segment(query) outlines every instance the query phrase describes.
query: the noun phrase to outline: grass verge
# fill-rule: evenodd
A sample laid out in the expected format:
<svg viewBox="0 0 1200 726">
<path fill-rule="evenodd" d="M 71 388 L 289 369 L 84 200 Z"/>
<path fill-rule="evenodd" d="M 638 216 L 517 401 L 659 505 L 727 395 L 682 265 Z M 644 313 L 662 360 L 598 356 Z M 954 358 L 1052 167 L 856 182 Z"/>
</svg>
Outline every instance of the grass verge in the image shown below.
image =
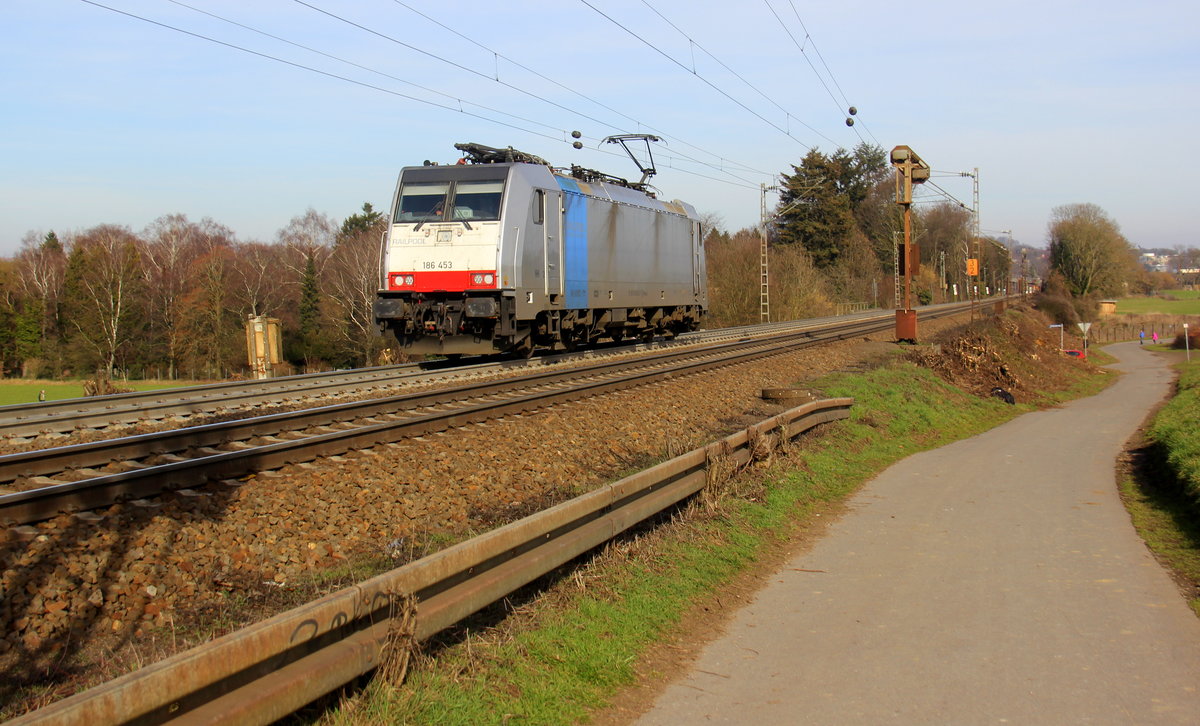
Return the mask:
<svg viewBox="0 0 1200 726">
<path fill-rule="evenodd" d="M 825 395 L 855 397 L 851 418 L 796 444 L 769 468 L 743 473 L 707 492 L 662 528 L 625 537 L 543 589 L 506 608 L 507 616 L 481 629 L 460 631 L 454 639 L 439 645 L 436 659 L 419 657 L 402 688 L 376 678 L 364 692 L 345 697 L 338 710 L 324 714 L 319 721 L 332 724 L 474 724 L 519 722 L 531 724 L 569 723 L 582 720 L 636 678 L 635 661 L 654 644 L 670 638 L 684 614 L 725 585 L 827 504 L 842 500 L 879 471 L 910 454 L 977 434 L 1032 408 L 972 396 L 922 368 L 899 362 L 863 373 L 836 375 L 804 385 L 819 388 Z M 1080 370 L 1075 396 L 1088 394 L 1110 379 Z"/>
<path fill-rule="evenodd" d="M 1187 315 L 1200 314 L 1200 292 L 1183 290 L 1163 291 L 1162 296 L 1122 298 L 1118 303 L 1118 314 L 1149 314 L 1153 313 Z"/>
<path fill-rule="evenodd" d="M 37 403 L 41 392 L 45 392 L 45 400 L 52 401 L 84 397 L 84 385 L 83 381 L 17 380 L 0 381 L 0 406 L 8 405 Z M 187 387 L 201 384 L 196 381 L 137 381 L 129 382 L 117 380 L 115 384 L 124 387 L 132 388 L 136 391 L 143 391 Z"/>
<path fill-rule="evenodd" d="M 1200 360 L 1192 363 L 1181 364 L 1176 394 L 1171 401 L 1159 411 L 1148 433 L 1149 438 L 1160 450 L 1169 471 L 1174 477 L 1185 495 L 1200 503 Z"/>
<path fill-rule="evenodd" d="M 1133 447 L 1128 475 L 1122 477 L 1121 491 L 1135 527 L 1149 548 L 1170 571 L 1185 593 L 1194 612 L 1200 617 L 1200 361 L 1181 365 L 1176 395 L 1157 412 L 1145 435 L 1145 441 Z"/>
</svg>

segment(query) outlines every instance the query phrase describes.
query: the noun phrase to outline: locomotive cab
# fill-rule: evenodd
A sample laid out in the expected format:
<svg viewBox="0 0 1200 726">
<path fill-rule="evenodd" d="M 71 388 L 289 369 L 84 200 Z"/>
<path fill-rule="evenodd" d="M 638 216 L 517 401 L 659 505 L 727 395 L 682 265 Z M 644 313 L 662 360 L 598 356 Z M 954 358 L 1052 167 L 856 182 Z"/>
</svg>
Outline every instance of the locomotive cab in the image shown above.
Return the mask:
<svg viewBox="0 0 1200 726">
<path fill-rule="evenodd" d="M 669 335 L 697 328 L 707 302 L 699 220 L 693 208 L 681 202 L 664 202 L 620 180 L 563 174 L 531 154 L 474 145 L 457 145 L 483 160 L 473 164 L 407 167 L 400 174 L 381 254 L 380 288 L 374 308 L 376 322 L 384 332 L 394 334 L 404 353 L 453 355 L 513 352 L 528 354 L 535 348 L 571 348 L 607 339 Z"/>
<path fill-rule="evenodd" d="M 375 316 L 384 328 L 390 328 L 407 353 L 456 354 L 497 352 L 493 339 L 499 335 L 514 336 L 512 293 L 504 296 L 505 276 L 501 263 L 505 193 L 511 165 L 405 167 L 400 176 L 381 256 L 383 278 L 375 307 Z"/>
</svg>

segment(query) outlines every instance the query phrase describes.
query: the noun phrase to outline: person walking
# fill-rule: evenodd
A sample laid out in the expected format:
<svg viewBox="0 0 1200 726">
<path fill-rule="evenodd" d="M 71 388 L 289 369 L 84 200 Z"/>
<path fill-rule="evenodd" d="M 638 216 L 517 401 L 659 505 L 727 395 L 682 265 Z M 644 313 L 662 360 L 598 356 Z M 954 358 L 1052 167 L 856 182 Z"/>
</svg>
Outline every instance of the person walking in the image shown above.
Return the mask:
<svg viewBox="0 0 1200 726">
<path fill-rule="evenodd" d="M 1156 331 L 1152 333 L 1152 340 L 1153 344 L 1157 345 L 1159 337 Z"/>
<path fill-rule="evenodd" d="M 1139 334 L 1139 345 L 1144 345 L 1145 333 L 1144 329 L 1142 329 Z"/>
</svg>

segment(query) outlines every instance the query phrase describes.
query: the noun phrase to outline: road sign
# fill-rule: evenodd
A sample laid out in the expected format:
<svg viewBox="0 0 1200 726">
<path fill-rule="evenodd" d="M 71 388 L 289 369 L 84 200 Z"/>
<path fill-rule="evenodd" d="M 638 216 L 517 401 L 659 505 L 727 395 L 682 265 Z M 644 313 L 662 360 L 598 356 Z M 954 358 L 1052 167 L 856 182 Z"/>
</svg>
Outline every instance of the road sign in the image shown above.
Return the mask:
<svg viewBox="0 0 1200 726">
<path fill-rule="evenodd" d="M 1087 322 L 1081 322 L 1076 324 L 1077 326 L 1085 337 L 1086 337 L 1090 328 L 1093 323 Z"/>
</svg>

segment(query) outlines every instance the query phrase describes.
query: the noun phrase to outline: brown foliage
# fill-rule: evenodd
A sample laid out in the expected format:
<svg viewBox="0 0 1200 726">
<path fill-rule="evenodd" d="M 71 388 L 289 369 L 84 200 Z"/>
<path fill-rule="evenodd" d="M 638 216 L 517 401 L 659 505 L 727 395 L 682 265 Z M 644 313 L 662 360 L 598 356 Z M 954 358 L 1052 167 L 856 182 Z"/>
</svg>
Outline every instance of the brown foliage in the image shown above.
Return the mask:
<svg viewBox="0 0 1200 726">
<path fill-rule="evenodd" d="M 707 325 L 712 328 L 760 323 L 760 237 L 752 230 L 743 230 L 731 236 L 713 235 L 706 244 L 710 310 Z M 775 321 L 814 317 L 833 313 L 825 279 L 813 268 L 807 252 L 797 246 L 773 246 L 769 252 L 769 283 L 771 318 Z"/>
<path fill-rule="evenodd" d="M 1019 403 L 1031 400 L 1047 391 L 1058 390 L 1066 372 L 1091 363 L 1068 358 L 1059 351 L 1058 331 L 1050 330 L 1045 319 L 1035 311 L 1019 306 L 1006 314 L 977 321 L 966 328 L 936 338 L 935 345 L 917 349 L 910 355 L 914 362 L 937 373 L 945 380 L 981 396 L 989 395 L 993 388 L 999 387 L 1013 394 Z"/>
</svg>

